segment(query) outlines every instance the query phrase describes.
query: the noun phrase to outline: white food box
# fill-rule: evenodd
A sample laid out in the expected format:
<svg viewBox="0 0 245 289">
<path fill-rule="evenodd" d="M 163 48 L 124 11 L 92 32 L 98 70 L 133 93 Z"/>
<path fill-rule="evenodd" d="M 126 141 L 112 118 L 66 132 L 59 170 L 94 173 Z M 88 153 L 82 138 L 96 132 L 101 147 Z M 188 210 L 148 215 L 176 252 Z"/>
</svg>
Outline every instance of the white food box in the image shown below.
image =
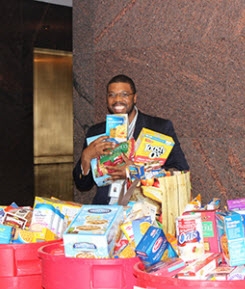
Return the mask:
<svg viewBox="0 0 245 289">
<path fill-rule="evenodd" d="M 66 230 L 63 235 L 64 249 L 66 257 L 89 258 L 110 258 L 113 252 L 114 246 L 120 231 L 120 225 L 123 220 L 123 206 L 115 205 L 83 205 L 81 209 Z"/>
</svg>

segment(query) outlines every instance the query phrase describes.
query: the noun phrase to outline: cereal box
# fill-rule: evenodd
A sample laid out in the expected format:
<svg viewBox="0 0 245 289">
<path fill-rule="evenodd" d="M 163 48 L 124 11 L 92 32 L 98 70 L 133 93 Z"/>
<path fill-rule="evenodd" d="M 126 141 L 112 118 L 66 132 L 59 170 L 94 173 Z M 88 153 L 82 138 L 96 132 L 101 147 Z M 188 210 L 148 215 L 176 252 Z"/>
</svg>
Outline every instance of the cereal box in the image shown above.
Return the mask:
<svg viewBox="0 0 245 289">
<path fill-rule="evenodd" d="M 201 257 L 204 253 L 204 247 L 203 232 L 201 220 L 201 213 L 197 213 L 193 215 L 184 215 L 177 217 L 176 222 L 176 232 L 178 243 L 178 251 L 180 258 L 187 262 L 192 261 Z"/>
<path fill-rule="evenodd" d="M 65 254 L 67 257 L 86 258 L 108 258 L 112 256 L 115 244 L 120 234 L 120 225 L 123 219 L 123 207 L 116 205 L 83 205 L 80 211 L 64 233 L 63 236 Z"/>
<path fill-rule="evenodd" d="M 152 161 L 152 160 L 157 161 L 162 165 L 165 163 L 169 155 L 172 150 L 175 143 L 172 137 L 162 134 L 146 128 L 142 128 L 142 129 L 136 141 L 135 155 L 134 159 L 135 163 L 139 163 L 143 164 Z"/>
<path fill-rule="evenodd" d="M 214 252 L 212 253 L 220 252 L 220 248 L 218 240 L 217 226 L 216 221 L 216 210 L 193 210 L 195 211 L 190 211 L 184 212 L 184 215 L 196 214 L 197 213 L 201 214 L 201 218 L 203 233 L 204 244 L 204 248 L 206 252 Z"/>
<path fill-rule="evenodd" d="M 107 135 L 111 138 L 115 139 L 118 142 L 122 142 L 127 140 L 128 136 L 128 115 L 126 114 L 108 114 L 106 117 L 106 135 Z"/>
<path fill-rule="evenodd" d="M 245 238 L 243 222 L 243 218 L 240 214 L 233 211 L 227 211 L 225 212 L 217 212 L 216 215 L 219 242 L 226 262 L 230 266 L 237 266 L 245 264 Z"/>
</svg>

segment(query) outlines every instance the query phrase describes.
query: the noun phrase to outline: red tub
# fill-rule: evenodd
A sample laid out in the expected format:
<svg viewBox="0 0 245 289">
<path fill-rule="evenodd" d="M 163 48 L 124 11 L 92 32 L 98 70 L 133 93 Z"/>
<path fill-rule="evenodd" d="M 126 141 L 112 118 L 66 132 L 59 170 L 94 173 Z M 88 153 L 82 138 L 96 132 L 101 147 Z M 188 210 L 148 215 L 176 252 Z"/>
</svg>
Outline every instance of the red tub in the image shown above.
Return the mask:
<svg viewBox="0 0 245 289">
<path fill-rule="evenodd" d="M 56 241 L 43 242 L 26 244 L 0 244 L 0 282 L 1 288 L 22 289 L 42 289 L 41 282 L 41 264 L 40 260 L 38 256 L 38 249 L 46 244 L 52 244 L 53 242 L 57 243 L 57 239 Z"/>
<path fill-rule="evenodd" d="M 102 259 L 93 259 L 71 258 L 65 257 L 63 243 L 60 243 L 43 246 L 38 250 L 41 261 L 42 273 L 42 285 L 44 289 L 65 289 L 69 288 L 76 289 L 131 289 L 135 286 L 136 279 L 133 273 L 133 265 L 140 261 L 138 258 Z"/>
<path fill-rule="evenodd" d="M 186 289 L 218 289 L 241 289 L 245 288 L 245 281 L 241 280 L 227 281 L 210 281 L 190 280 L 186 280 L 174 278 L 158 276 L 149 274 L 145 272 L 140 269 L 140 261 L 134 265 L 134 273 L 137 279 L 136 285 L 148 289 Z"/>
</svg>

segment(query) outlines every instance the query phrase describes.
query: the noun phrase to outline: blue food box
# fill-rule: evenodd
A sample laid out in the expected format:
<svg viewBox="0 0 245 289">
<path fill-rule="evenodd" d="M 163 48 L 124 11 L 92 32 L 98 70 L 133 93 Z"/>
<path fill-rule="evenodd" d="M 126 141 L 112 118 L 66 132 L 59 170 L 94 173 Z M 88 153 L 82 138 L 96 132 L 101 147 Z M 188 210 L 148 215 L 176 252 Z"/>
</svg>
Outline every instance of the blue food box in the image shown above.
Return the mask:
<svg viewBox="0 0 245 289">
<path fill-rule="evenodd" d="M 243 216 L 235 211 L 227 211 L 225 212 L 217 212 L 216 217 L 218 233 L 219 242 L 223 253 L 224 258 L 226 262 L 229 266 L 237 266 L 245 264 L 245 235 L 243 221 Z"/>
<path fill-rule="evenodd" d="M 85 258 L 109 258 L 112 256 L 114 247 L 117 239 L 118 239 L 120 231 L 120 225 L 123 220 L 123 206 L 115 205 L 83 205 L 81 209 L 77 214 L 74 220 L 70 224 L 63 235 L 64 249 L 66 257 Z"/>
<path fill-rule="evenodd" d="M 162 229 L 151 225 L 136 247 L 135 251 L 137 256 L 138 256 L 145 265 L 147 267 L 152 265 L 158 262 L 162 259 L 172 258 L 177 256 L 176 252 L 173 249 L 171 245 L 168 241 Z"/>
<path fill-rule="evenodd" d="M 126 114 L 108 114 L 106 117 L 106 135 L 107 135 L 114 139 L 118 142 L 122 142 L 127 141 L 128 137 L 128 115 Z"/>
<path fill-rule="evenodd" d="M 7 244 L 11 243 L 11 240 L 14 232 L 14 228 L 11 226 L 0 224 L 0 244 Z"/>
</svg>

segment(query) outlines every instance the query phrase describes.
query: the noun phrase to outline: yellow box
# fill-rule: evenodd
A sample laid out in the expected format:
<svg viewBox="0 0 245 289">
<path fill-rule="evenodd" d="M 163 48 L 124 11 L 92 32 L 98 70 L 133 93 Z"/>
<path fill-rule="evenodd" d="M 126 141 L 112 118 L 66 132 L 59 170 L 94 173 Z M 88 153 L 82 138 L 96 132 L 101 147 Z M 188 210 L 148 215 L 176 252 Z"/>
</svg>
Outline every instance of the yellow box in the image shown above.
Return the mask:
<svg viewBox="0 0 245 289">
<path fill-rule="evenodd" d="M 18 243 L 22 244 L 29 243 L 34 243 L 39 242 L 50 241 L 58 239 L 58 238 L 52 231 L 47 228 L 42 228 L 42 230 L 36 232 L 17 228 L 15 234 L 13 238 L 13 243 Z"/>
<path fill-rule="evenodd" d="M 142 129 L 136 142 L 136 146 L 135 153 L 134 162 L 137 163 L 143 164 L 148 162 L 157 161 L 162 165 L 165 163 L 169 155 L 173 148 L 175 143 L 172 137 L 162 134 L 146 128 L 142 128 Z"/>
</svg>

